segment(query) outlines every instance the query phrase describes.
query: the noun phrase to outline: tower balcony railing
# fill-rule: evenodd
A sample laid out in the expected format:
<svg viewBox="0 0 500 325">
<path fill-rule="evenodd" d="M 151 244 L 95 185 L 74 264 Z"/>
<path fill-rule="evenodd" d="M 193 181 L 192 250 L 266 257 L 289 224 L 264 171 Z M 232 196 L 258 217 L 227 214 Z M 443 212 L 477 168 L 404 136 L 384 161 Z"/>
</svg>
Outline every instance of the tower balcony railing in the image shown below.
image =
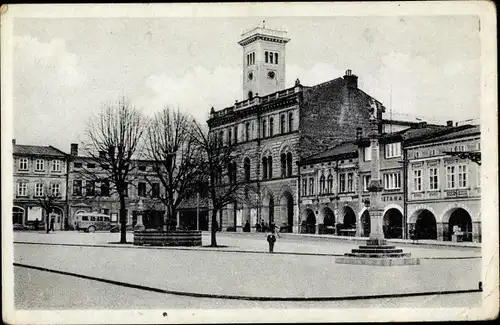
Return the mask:
<svg viewBox="0 0 500 325">
<path fill-rule="evenodd" d="M 285 31 L 276 30 L 264 28 L 260 26 L 258 26 L 243 32 L 241 35 L 241 38 L 244 39 L 252 35 L 257 34 L 261 34 L 284 38 L 287 36 L 287 32 Z"/>
</svg>

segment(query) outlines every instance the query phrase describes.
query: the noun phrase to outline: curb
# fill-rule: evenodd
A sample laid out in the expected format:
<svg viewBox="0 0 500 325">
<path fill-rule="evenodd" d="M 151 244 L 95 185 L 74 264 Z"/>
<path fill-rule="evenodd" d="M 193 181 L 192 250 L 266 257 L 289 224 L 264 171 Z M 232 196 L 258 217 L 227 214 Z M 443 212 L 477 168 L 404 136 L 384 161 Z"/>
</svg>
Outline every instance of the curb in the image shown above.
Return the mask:
<svg viewBox="0 0 500 325">
<path fill-rule="evenodd" d="M 145 249 L 170 250 L 193 251 L 201 252 L 205 251 L 229 253 L 265 254 L 270 254 L 269 252 L 265 251 L 240 250 L 220 249 L 209 248 L 203 249 L 191 248 L 187 248 L 168 246 L 130 246 L 130 244 L 124 245 L 108 244 L 81 244 L 59 243 L 47 243 L 31 242 L 14 241 L 13 244 L 39 245 L 56 246 L 82 247 L 115 248 Z M 345 254 L 323 253 L 290 252 L 274 252 L 273 255 L 288 255 L 311 256 L 343 257 Z M 428 260 L 448 260 L 471 259 L 480 259 L 482 256 L 458 256 L 454 257 L 419 257 L 419 259 Z"/>
<path fill-rule="evenodd" d="M 200 298 L 207 298 L 256 301 L 330 301 L 351 300 L 374 299 L 409 297 L 432 295 L 457 294 L 462 293 L 467 293 L 482 292 L 479 285 L 478 289 L 459 290 L 439 291 L 421 292 L 394 294 L 368 295 L 348 296 L 342 297 L 338 296 L 328 297 L 269 297 L 247 296 L 234 295 L 216 294 L 208 294 L 188 292 L 156 288 L 152 287 L 134 284 L 90 276 L 69 272 L 51 269 L 25 264 L 17 263 L 13 263 L 14 266 L 32 269 L 58 274 L 76 277 L 131 288 L 153 292 L 176 295 Z"/>
</svg>

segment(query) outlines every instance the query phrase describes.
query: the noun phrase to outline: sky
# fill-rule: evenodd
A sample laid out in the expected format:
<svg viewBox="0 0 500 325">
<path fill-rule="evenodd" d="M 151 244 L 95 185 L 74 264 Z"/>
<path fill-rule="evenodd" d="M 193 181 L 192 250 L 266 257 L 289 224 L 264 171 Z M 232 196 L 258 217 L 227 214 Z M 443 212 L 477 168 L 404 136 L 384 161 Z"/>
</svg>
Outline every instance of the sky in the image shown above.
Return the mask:
<svg viewBox="0 0 500 325">
<path fill-rule="evenodd" d="M 91 116 L 99 112 L 103 103 L 117 100 L 123 95 L 148 117 L 165 107 L 179 108 L 200 121 L 206 120 L 211 107 L 222 109 L 242 99 L 242 50 L 238 43 L 241 33 L 266 21 L 266 27 L 286 30 L 291 41 L 286 45 L 286 86 L 291 88 L 298 77 L 303 85 L 310 86 L 343 76 L 347 68 L 357 75 L 359 88 L 377 99 L 393 112 L 393 118 L 412 119 L 416 116 L 432 122 L 458 121 L 480 117 L 480 45 L 478 16 L 460 16 L 270 17 L 182 18 L 16 18 L 13 22 L 13 135 L 18 144 L 51 145 L 69 153 L 70 143 L 80 143 L 84 138 L 85 125 Z"/>
</svg>

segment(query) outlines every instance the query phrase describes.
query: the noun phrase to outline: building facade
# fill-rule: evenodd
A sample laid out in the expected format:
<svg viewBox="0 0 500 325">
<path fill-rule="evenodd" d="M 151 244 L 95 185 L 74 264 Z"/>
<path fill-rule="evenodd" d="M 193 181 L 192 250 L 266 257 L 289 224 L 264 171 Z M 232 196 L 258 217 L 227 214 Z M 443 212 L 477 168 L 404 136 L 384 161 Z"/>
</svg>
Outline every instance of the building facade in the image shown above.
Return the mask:
<svg viewBox="0 0 500 325">
<path fill-rule="evenodd" d="M 234 227 L 238 231 L 248 221 L 253 227 L 258 222 L 273 223 L 290 231 L 299 232 L 299 172 L 297 164 L 302 157 L 306 157 L 335 145 L 355 138 L 355 127 L 368 130 L 370 110 L 375 106 L 381 119 L 384 109 L 383 105 L 357 87 L 358 78 L 348 69 L 344 77 L 335 79 L 310 87 L 301 85 L 298 78 L 294 87 L 284 89 L 285 53 L 285 45 L 289 40 L 284 32 L 259 27 L 243 34 L 239 43 L 243 48 L 244 76 L 242 88 L 246 99 L 222 110 L 216 111 L 212 107 L 208 124 L 211 132 L 227 143 L 236 143 L 246 154 L 237 164 L 237 168 L 249 169 L 249 178 L 241 180 L 257 188 L 257 197 L 254 201 L 259 203 L 251 206 L 247 204 L 235 202 L 225 208 L 217 219 L 223 230 Z"/>
<path fill-rule="evenodd" d="M 415 233 L 418 239 L 452 240 L 453 231 L 459 227 L 463 234 L 463 240 L 480 242 L 480 165 L 459 155 L 464 152 L 480 152 L 480 132 L 478 126 L 467 125 L 455 127 L 450 122 L 445 126 L 414 123 L 397 132 L 380 134 L 379 147 L 380 172 L 382 180 L 383 225 L 385 238 L 409 238 L 410 233 Z M 369 197 L 368 186 L 370 181 L 371 153 L 370 142 L 360 134 L 357 140 L 344 143 L 300 161 L 300 190 L 301 232 L 312 233 L 330 233 L 339 235 L 368 237 L 370 233 Z M 389 129 L 383 125 L 382 130 Z"/>
<path fill-rule="evenodd" d="M 406 147 L 408 158 L 408 228 L 415 230 L 417 237 L 450 241 L 456 231 L 463 233 L 463 240 L 481 242 L 481 165 L 461 154 L 470 152 L 475 153 L 480 152 L 480 131 L 479 126 L 466 127 L 456 127 L 452 132 L 431 138 L 413 141 Z"/>
<path fill-rule="evenodd" d="M 13 178 L 13 223 L 25 226 L 32 226 L 37 218 L 42 226 L 45 222 L 46 212 L 43 208 L 42 201 L 50 197 L 53 197 L 54 208 L 49 217 L 54 217 L 55 222 L 54 229 L 63 229 L 68 220 L 68 215 L 66 206 L 67 198 L 67 155 L 60 150 L 51 146 L 40 146 L 18 145 L 13 139 L 13 169 L 14 173 Z"/>
</svg>

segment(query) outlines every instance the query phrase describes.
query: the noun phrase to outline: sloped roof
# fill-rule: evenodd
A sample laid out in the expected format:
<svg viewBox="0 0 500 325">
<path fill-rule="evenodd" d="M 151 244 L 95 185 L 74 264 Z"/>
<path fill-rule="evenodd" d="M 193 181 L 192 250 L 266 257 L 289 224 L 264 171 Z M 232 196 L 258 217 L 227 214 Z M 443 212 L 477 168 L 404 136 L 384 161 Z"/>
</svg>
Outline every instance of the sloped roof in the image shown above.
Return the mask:
<svg viewBox="0 0 500 325">
<path fill-rule="evenodd" d="M 462 125 L 464 126 L 454 127 L 444 134 L 440 133 L 439 135 L 430 136 L 417 139 L 411 142 L 415 144 L 420 143 L 428 143 L 444 141 L 468 136 L 476 135 L 480 134 L 480 126 L 476 125 Z"/>
<path fill-rule="evenodd" d="M 306 164 L 332 159 L 338 157 L 357 157 L 357 145 L 352 142 L 345 142 L 338 145 L 321 152 L 308 157 L 304 158 L 301 163 Z"/>
<path fill-rule="evenodd" d="M 65 156 L 68 155 L 64 152 L 54 147 L 50 146 L 41 146 L 23 145 L 19 145 L 15 144 L 17 145 L 13 145 L 13 153 L 16 154 L 23 155 L 27 155 L 60 156 Z"/>
<path fill-rule="evenodd" d="M 197 197 L 198 196 L 194 195 L 187 198 L 186 198 L 179 204 L 178 209 L 196 209 L 197 207 Z M 201 195 L 200 194 L 199 201 L 199 208 L 207 208 L 208 206 L 209 198 L 205 196 Z"/>
</svg>

